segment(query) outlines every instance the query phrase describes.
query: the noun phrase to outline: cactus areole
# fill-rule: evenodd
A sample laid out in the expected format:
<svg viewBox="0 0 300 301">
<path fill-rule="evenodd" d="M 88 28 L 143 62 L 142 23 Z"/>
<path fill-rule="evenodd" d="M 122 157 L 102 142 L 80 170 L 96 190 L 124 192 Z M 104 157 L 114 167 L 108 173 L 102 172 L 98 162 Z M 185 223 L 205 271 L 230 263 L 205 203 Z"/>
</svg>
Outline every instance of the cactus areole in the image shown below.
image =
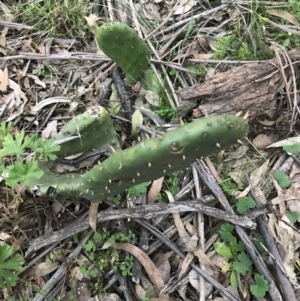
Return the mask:
<svg viewBox="0 0 300 301">
<path fill-rule="evenodd" d="M 140 78 L 149 64 L 150 56 L 150 50 L 146 43 L 140 38 L 134 29 L 127 25 L 119 22 L 110 22 L 112 23 L 103 24 L 98 30 L 96 34 L 96 40 L 98 47 L 122 69 L 126 73 L 125 83 L 129 85 L 135 84 Z"/>
<path fill-rule="evenodd" d="M 238 140 L 244 138 L 248 130 L 248 124 L 243 118 L 228 114 L 224 115 L 209 116 L 179 127 L 165 134 L 161 137 L 153 138 L 145 140 L 125 150 L 119 150 L 112 154 L 104 161 L 96 165 L 90 170 L 83 174 L 72 173 L 65 175 L 57 175 L 44 168 L 45 174 L 41 179 L 32 181 L 32 185 L 29 185 L 31 190 L 38 184 L 40 195 L 46 195 L 49 188 L 54 188 L 57 195 L 75 197 L 81 196 L 92 201 L 101 201 L 108 197 L 121 193 L 133 186 L 147 181 L 151 181 L 179 170 L 189 167 L 190 164 L 203 157 L 214 154 L 237 143 Z"/>
</svg>

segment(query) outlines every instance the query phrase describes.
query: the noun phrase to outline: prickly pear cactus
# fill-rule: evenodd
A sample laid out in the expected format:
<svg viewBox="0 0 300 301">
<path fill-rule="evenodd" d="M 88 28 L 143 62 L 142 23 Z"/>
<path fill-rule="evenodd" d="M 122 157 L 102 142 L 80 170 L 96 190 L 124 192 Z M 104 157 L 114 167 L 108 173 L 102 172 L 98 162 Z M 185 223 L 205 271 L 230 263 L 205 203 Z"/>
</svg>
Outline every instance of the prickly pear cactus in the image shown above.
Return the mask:
<svg viewBox="0 0 300 301">
<path fill-rule="evenodd" d="M 64 157 L 72 155 L 91 150 L 91 149 L 104 150 L 111 152 L 111 147 L 116 150 L 120 149 L 121 147 L 119 140 L 112 121 L 108 112 L 104 107 L 98 106 L 87 108 L 86 112 L 75 117 L 66 124 L 65 124 L 60 132 L 54 140 L 56 142 L 62 141 L 68 143 L 62 143 L 60 150 L 55 153 L 58 157 Z"/>
<path fill-rule="evenodd" d="M 78 174 L 70 174 L 57 176 L 46 169 L 43 178 L 38 181 L 34 180 L 28 189 L 32 190 L 36 184 L 39 184 L 39 194 L 45 195 L 49 187 L 55 188 L 58 195 L 63 196 L 84 197 L 92 201 L 101 201 L 106 198 L 118 194 L 135 185 L 148 181 L 154 180 L 170 173 L 186 168 L 197 159 L 216 153 L 221 150 L 229 147 L 236 143 L 239 139 L 243 139 L 248 130 L 248 124 L 244 119 L 233 115 L 221 115 L 217 116 L 210 116 L 179 127 L 161 137 L 153 138 L 143 141 L 134 146 L 124 150 L 120 150 L 112 154 L 109 158 L 95 166 L 89 171 L 82 175 Z"/>
<path fill-rule="evenodd" d="M 150 56 L 150 50 L 147 45 L 138 35 L 134 29 L 125 24 L 118 22 L 113 22 L 102 25 L 98 30 L 96 36 L 96 40 L 99 48 L 119 66 L 126 74 L 125 84 L 132 85 L 138 81 L 149 64 Z"/>
</svg>

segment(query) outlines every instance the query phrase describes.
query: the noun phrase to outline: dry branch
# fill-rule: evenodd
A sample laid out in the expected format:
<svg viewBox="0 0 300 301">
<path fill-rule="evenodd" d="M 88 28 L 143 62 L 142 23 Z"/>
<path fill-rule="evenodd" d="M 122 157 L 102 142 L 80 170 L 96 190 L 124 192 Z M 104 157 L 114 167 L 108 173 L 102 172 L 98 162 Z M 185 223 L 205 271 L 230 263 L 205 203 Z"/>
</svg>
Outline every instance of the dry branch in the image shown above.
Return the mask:
<svg viewBox="0 0 300 301">
<path fill-rule="evenodd" d="M 276 96 L 285 86 L 284 80 L 279 68 L 278 62 L 275 57 L 274 59 L 257 63 L 251 63 L 236 67 L 226 72 L 217 74 L 202 84 L 180 89 L 178 92 L 183 101 L 191 101 L 200 100 L 199 109 L 203 115 L 211 114 L 234 113 L 240 111 L 249 112 L 249 119 L 253 119 L 257 116 L 266 114 L 271 118 L 276 111 Z M 300 51 L 296 50 L 291 50 L 288 54 L 292 63 L 294 68 L 300 64 Z M 288 80 L 292 73 L 289 63 L 281 56 L 284 72 Z"/>
</svg>

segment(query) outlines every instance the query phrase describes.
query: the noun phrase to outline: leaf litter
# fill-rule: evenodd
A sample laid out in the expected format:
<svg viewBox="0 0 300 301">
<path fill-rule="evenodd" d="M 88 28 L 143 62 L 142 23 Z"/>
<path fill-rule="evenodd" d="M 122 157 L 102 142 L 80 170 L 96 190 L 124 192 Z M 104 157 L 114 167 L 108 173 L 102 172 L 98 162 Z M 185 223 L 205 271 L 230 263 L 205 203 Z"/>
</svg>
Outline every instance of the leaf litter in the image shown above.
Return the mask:
<svg viewBox="0 0 300 301">
<path fill-rule="evenodd" d="M 236 199 L 252 195 L 258 207 L 268 204 L 274 210 L 267 214 L 265 225 L 272 235 L 264 253 L 264 259 L 273 269 L 259 268 L 260 261 L 251 256 L 255 269 L 246 275 L 239 275 L 239 288 L 230 287 L 230 274 L 220 271 L 228 261 L 214 251 L 213 243 L 222 241 L 218 231 L 223 222 L 220 215 L 218 219 L 204 216 L 204 231 L 200 230 L 198 213 L 167 213 L 145 220 L 142 226 L 135 223 L 134 215 L 129 221 L 121 223 L 119 217 L 105 224 L 108 232 L 103 231 L 104 223 L 97 223 L 97 214 L 108 207 L 116 207 L 111 199 L 103 205 L 92 206 L 85 200 L 34 200 L 3 185 L 0 188 L 2 199 L 0 206 L 2 218 L 0 244 L 8 244 L 25 253 L 28 245 L 32 244 L 35 238 L 44 234 L 54 235 L 61 229 L 70 229 L 74 220 L 88 217 L 92 232 L 69 232 L 73 239 L 58 237 L 56 242 L 31 257 L 25 257 L 25 265 L 19 275 L 26 282 L 17 284 L 17 290 L 6 290 L 3 295 L 19 299 L 30 289 L 30 300 L 44 300 L 45 298 L 32 290 L 32 283 L 47 293 L 48 279 L 63 279 L 67 282 L 54 282 L 55 292 L 52 297 L 64 297 L 72 293 L 72 279 L 74 275 L 80 285 L 86 276 L 90 284 L 88 295 L 103 297 L 102 290 L 106 290 L 108 299 L 115 300 L 117 291 L 121 299 L 130 301 L 131 279 L 139 279 L 134 291 L 141 300 L 174 300 L 174 298 L 186 300 L 240 300 L 246 296 L 250 300 L 267 295 L 272 300 L 294 300 L 299 293 L 297 261 L 299 257 L 300 238 L 298 219 L 291 223 L 287 214 L 300 211 L 298 149 L 281 149 L 299 142 L 296 133 L 298 124 L 293 114 L 298 110 L 296 98 L 291 113 L 283 104 L 276 122 L 264 111 L 253 124 L 248 140 L 243 145 L 219 154 L 206 171 L 197 171 L 201 182 L 189 170 L 174 176 L 180 179 L 175 186 L 169 183 L 173 179 L 161 178 L 137 190 L 136 201 L 165 202 L 189 201 L 196 198 L 196 191 L 201 186 L 201 201 L 211 206 L 222 207 L 228 201 L 236 208 Z M 90 27 L 85 33 L 86 42 L 68 35 L 73 25 L 65 23 L 65 37 L 51 37 L 34 29 L 33 24 L 21 22 L 15 7 L 0 2 L 1 23 L 0 54 L 0 121 L 13 121 L 14 131 L 38 132 L 45 138 L 54 137 L 63 124 L 90 106 L 97 104 L 106 105 L 114 116 L 123 146 L 127 147 L 146 137 L 177 126 L 185 115 L 175 114 L 171 119 L 166 114 L 158 117 L 164 121 L 156 123 L 155 110 L 162 107 L 178 108 L 192 118 L 203 115 L 198 102 L 184 103 L 178 97 L 177 90 L 182 87 L 192 86 L 201 81 L 213 80 L 226 69 L 250 60 L 242 42 L 232 48 L 224 37 L 231 37 L 225 25 L 235 21 L 244 26 L 250 7 L 243 5 L 216 4 L 211 7 L 207 0 L 202 4 L 195 1 L 123 3 L 106 2 L 103 8 L 103 15 L 97 15 L 97 5 L 89 3 L 93 12 L 89 15 L 81 16 Z M 116 95 L 109 97 L 101 96 L 103 91 L 111 91 L 111 83 L 107 84 L 114 63 L 97 49 L 92 34 L 103 21 L 119 18 L 136 28 L 157 52 L 152 57 L 151 78 L 134 92 L 139 100 L 132 123 L 132 133 L 126 133 L 122 104 Z M 258 29 L 273 42 L 274 31 L 279 29 L 292 35 L 299 30 L 299 17 L 296 10 L 287 12 L 284 2 L 279 9 L 268 2 L 266 22 L 270 27 Z M 286 79 L 284 72 L 282 76 L 288 85 L 282 85 L 282 103 L 288 103 L 286 92 L 296 96 L 297 88 L 292 76 Z M 123 252 L 115 250 L 124 250 L 134 256 L 134 267 L 128 276 L 120 275 L 120 266 L 130 267 Z M 258 38 L 252 31 L 242 33 L 259 46 L 259 39 L 266 41 L 266 36 Z M 103 248 L 105 241 L 115 235 L 120 241 Z M 133 229 L 136 238 L 131 237 L 124 242 L 121 233 L 126 236 Z M 246 239 L 237 228 L 235 234 L 246 245 Z M 84 164 L 64 169 L 64 171 L 83 168 L 89 165 Z M 237 59 L 235 50 L 239 48 L 238 54 L 243 57 L 242 48 L 247 59 Z M 279 18 L 284 24 L 271 22 L 271 16 Z M 288 38 L 281 43 L 288 48 L 292 40 Z M 283 277 L 274 272 L 278 267 L 284 271 Z M 288 63 L 287 52 L 277 44 Z M 143 106 L 155 114 L 146 116 Z M 69 271 L 58 267 L 69 263 Z M 189 70 L 200 64 L 205 68 Z M 258 13 L 252 11 L 252 16 L 263 17 Z M 199 274 L 198 266 L 206 274 Z M 251 237 L 250 230 L 243 235 Z M 238 261 L 242 268 L 246 262 Z M 217 184 L 212 175 L 221 181 Z M 280 285 L 271 282 L 276 278 Z M 140 235 L 145 227 L 148 232 Z M 288 293 L 283 287 L 292 288 Z M 217 287 L 213 279 L 222 286 Z M 61 254 L 57 253 L 59 243 Z M 183 257 L 177 252 L 185 252 Z"/>
</svg>

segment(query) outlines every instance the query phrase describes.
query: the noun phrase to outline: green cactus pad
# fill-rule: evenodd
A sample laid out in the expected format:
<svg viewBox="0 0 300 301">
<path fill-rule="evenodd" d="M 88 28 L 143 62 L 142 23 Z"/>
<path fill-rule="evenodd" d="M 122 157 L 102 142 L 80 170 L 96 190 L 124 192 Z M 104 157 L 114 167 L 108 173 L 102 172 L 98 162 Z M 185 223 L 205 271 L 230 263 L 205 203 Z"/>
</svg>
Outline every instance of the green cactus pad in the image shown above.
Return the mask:
<svg viewBox="0 0 300 301">
<path fill-rule="evenodd" d="M 98 30 L 96 36 L 96 40 L 99 48 L 109 57 L 125 72 L 126 76 L 125 83 L 129 85 L 133 85 L 138 81 L 149 64 L 150 56 L 150 51 L 147 45 L 138 35 L 134 29 L 125 24 L 117 22 L 113 22 L 102 25 Z"/>
<path fill-rule="evenodd" d="M 60 150 L 55 153 L 58 157 L 64 157 L 76 154 L 94 149 L 111 151 L 111 146 L 116 150 L 120 149 L 121 146 L 109 114 L 106 109 L 100 106 L 96 106 L 89 108 L 83 113 L 75 117 L 65 125 L 57 136 L 54 141 L 66 140 L 68 142 L 61 144 Z M 78 137 L 75 139 L 71 138 L 73 137 Z M 69 138 L 73 140 L 68 141 Z"/>
<path fill-rule="evenodd" d="M 56 188 L 58 195 L 65 196 L 81 196 L 93 201 L 101 201 L 106 198 L 118 194 L 135 185 L 148 181 L 154 180 L 175 171 L 181 170 L 187 167 L 197 159 L 214 154 L 235 144 L 239 139 L 243 139 L 248 130 L 248 124 L 244 119 L 233 115 L 220 115 L 218 116 L 210 116 L 179 127 L 174 130 L 167 133 L 162 137 L 152 138 L 141 142 L 136 145 L 125 150 L 120 150 L 113 154 L 103 162 L 95 166 L 89 171 L 82 175 L 74 174 L 56 177 L 47 171 L 38 184 L 42 184 L 41 193 L 45 194 L 50 185 Z"/>
</svg>

